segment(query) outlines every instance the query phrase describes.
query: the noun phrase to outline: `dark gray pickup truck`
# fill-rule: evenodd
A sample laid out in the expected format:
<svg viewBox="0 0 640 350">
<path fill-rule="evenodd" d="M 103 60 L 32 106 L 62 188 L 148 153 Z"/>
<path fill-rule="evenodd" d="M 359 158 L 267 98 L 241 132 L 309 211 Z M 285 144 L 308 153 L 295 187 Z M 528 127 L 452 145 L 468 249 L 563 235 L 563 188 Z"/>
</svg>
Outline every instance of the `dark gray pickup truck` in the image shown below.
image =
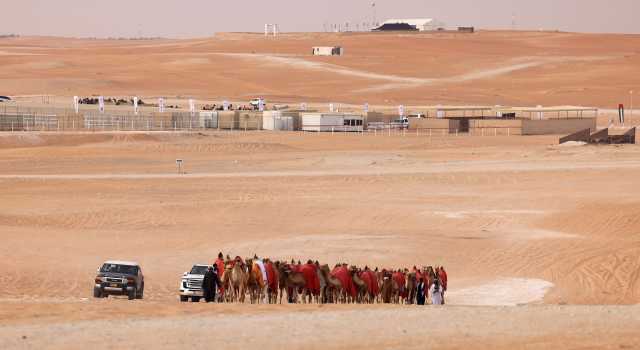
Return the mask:
<svg viewBox="0 0 640 350">
<path fill-rule="evenodd" d="M 107 261 L 98 270 L 95 279 L 94 290 L 93 294 L 95 298 L 105 298 L 111 295 L 127 295 L 129 300 L 138 299 L 142 299 L 144 291 L 144 277 L 141 269 L 138 263 L 125 261 Z"/>
</svg>

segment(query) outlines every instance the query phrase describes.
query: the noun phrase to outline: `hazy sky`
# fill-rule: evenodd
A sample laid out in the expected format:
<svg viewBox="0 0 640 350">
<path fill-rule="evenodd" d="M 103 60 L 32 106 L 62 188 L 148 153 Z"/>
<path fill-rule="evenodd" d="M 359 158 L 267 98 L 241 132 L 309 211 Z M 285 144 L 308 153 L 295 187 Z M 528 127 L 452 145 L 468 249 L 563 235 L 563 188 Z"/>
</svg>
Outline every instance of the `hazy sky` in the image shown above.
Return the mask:
<svg viewBox="0 0 640 350">
<path fill-rule="evenodd" d="M 0 11 L 0 34 L 75 36 L 149 36 L 184 37 L 209 36 L 216 32 L 233 31 L 262 31 L 265 23 L 278 23 L 282 31 L 323 31 L 325 24 L 350 22 L 352 27 L 357 23 L 372 22 L 374 1 L 377 21 L 389 18 L 433 17 L 444 22 L 449 26 L 467 25 L 482 28 L 510 28 L 514 12 L 517 29 L 556 29 L 567 31 L 640 33 L 640 0 L 417 0 L 272 0 L 107 0 L 2 0 Z"/>
</svg>

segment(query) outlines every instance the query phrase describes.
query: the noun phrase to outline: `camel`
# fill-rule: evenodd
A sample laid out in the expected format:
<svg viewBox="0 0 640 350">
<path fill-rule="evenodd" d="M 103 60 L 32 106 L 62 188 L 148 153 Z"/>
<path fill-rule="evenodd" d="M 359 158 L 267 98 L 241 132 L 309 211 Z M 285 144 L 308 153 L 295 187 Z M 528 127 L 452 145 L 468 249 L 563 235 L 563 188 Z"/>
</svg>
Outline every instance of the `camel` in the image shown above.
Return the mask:
<svg viewBox="0 0 640 350">
<path fill-rule="evenodd" d="M 385 273 L 382 279 L 383 280 L 381 288 L 381 298 L 383 303 L 388 304 L 392 302 L 394 291 L 393 285 L 394 283 L 390 275 L 386 274 Z"/>
<path fill-rule="evenodd" d="M 253 263 L 253 259 L 245 259 L 246 263 L 247 281 L 246 286 L 249 293 L 250 304 L 259 303 L 262 298 L 262 294 L 264 287 L 264 283 L 262 273 L 258 265 Z"/>
<path fill-rule="evenodd" d="M 285 289 L 286 287 L 289 302 L 293 302 L 297 303 L 298 296 L 297 295 L 299 289 L 303 290 L 302 291 L 302 295 L 307 295 L 306 286 L 306 281 L 302 273 L 292 271 L 292 269 L 288 265 L 281 264 L 280 266 L 279 273 L 283 278 Z"/>
<path fill-rule="evenodd" d="M 417 273 L 414 272 L 407 274 L 406 288 L 407 294 L 406 303 L 409 304 L 414 304 L 416 300 L 417 291 L 416 289 L 417 287 L 417 283 L 416 274 Z"/>
<path fill-rule="evenodd" d="M 326 283 L 326 285 L 322 299 L 327 303 L 338 303 L 338 296 L 343 294 L 343 288 L 340 280 L 335 277 L 331 275 L 329 266 L 325 264 L 320 267 L 320 271 Z"/>
<path fill-rule="evenodd" d="M 221 279 L 220 277 L 221 282 L 220 293 L 218 293 L 217 298 L 219 303 L 220 302 L 228 301 L 228 297 L 230 293 L 229 291 L 230 277 L 230 273 L 227 272 L 227 263 L 225 263 L 225 268 L 221 273 Z"/>
<path fill-rule="evenodd" d="M 324 275 L 321 270 L 321 267 L 317 261 L 316 262 L 316 270 L 317 274 L 320 284 L 320 291 L 317 300 L 318 303 L 322 304 L 327 302 L 326 299 L 326 294 L 325 296 L 327 286 L 327 282 Z"/>
<path fill-rule="evenodd" d="M 238 261 L 234 264 L 228 264 L 226 268 L 225 275 L 229 274 L 229 300 L 232 302 L 239 302 L 244 303 L 247 278 L 246 272 Z"/>
<path fill-rule="evenodd" d="M 356 297 L 355 302 L 358 303 L 363 303 L 364 299 L 367 294 L 368 288 L 365 282 L 359 277 L 358 272 L 359 272 L 355 266 L 351 266 L 350 271 L 351 276 L 354 284 L 356 288 Z"/>
<path fill-rule="evenodd" d="M 282 304 L 282 298 L 284 294 L 284 292 L 286 288 L 286 277 L 284 273 L 282 271 L 284 264 L 279 261 L 276 261 L 274 265 L 276 273 L 277 272 L 279 284 L 278 282 L 279 294 L 279 304 Z"/>
<path fill-rule="evenodd" d="M 267 298 L 269 304 L 277 304 L 278 298 L 279 286 L 277 282 L 280 280 L 278 270 L 275 264 L 268 259 L 265 259 L 265 262 L 268 266 L 268 271 L 272 271 L 273 276 L 268 276 L 269 280 L 267 282 Z M 274 278 L 273 282 L 270 278 Z"/>
</svg>

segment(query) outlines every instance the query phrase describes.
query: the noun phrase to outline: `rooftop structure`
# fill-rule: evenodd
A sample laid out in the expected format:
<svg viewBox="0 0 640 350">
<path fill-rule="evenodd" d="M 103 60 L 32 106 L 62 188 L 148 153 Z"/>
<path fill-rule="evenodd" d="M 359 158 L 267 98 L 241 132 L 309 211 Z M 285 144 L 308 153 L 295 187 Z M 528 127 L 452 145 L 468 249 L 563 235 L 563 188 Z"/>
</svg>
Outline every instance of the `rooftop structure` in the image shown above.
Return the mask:
<svg viewBox="0 0 640 350">
<path fill-rule="evenodd" d="M 392 30 L 407 30 L 430 31 L 434 31 L 440 29 L 444 27 L 444 23 L 435 20 L 431 18 L 418 18 L 414 19 L 389 19 L 382 23 L 379 27 L 373 30 L 379 31 Z"/>
</svg>

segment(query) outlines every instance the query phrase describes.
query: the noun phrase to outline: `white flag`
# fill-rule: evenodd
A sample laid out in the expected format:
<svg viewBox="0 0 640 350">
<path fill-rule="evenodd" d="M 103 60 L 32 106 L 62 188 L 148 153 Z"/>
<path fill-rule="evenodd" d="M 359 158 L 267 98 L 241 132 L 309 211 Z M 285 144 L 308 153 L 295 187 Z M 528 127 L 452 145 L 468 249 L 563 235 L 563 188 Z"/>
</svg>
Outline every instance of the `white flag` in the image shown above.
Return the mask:
<svg viewBox="0 0 640 350">
<path fill-rule="evenodd" d="M 334 112 L 334 104 L 332 103 L 330 104 L 329 105 L 329 110 L 330 112 Z"/>
<path fill-rule="evenodd" d="M 160 114 L 165 112 L 165 102 L 164 98 L 159 98 L 158 101 L 158 106 Z"/>
<path fill-rule="evenodd" d="M 137 115 L 138 115 L 138 97 L 134 97 L 133 100 L 134 110 L 134 114 Z"/>
<path fill-rule="evenodd" d="M 191 113 L 195 113 L 195 101 L 193 99 L 189 99 L 189 109 Z"/>
<path fill-rule="evenodd" d="M 305 103 L 301 103 L 300 108 L 302 111 L 306 111 L 307 109 L 307 104 Z"/>
<path fill-rule="evenodd" d="M 264 99 L 260 98 L 258 103 L 259 111 L 263 112 L 264 110 Z"/>
<path fill-rule="evenodd" d="M 104 102 L 104 98 L 103 96 L 99 96 L 98 101 L 99 107 L 99 111 L 100 113 L 104 113 L 105 109 Z"/>
<path fill-rule="evenodd" d="M 370 104 L 366 103 L 364 105 L 364 112 L 367 113 L 369 112 L 369 105 Z"/>
<path fill-rule="evenodd" d="M 404 106 L 402 105 L 401 104 L 398 108 L 398 112 L 400 117 L 404 117 Z"/>
<path fill-rule="evenodd" d="M 225 100 L 224 102 L 223 100 L 223 110 L 226 111 L 229 109 L 229 102 Z"/>
<path fill-rule="evenodd" d="M 73 101 L 74 109 L 76 114 L 80 113 L 79 112 L 79 98 L 78 96 L 74 96 Z"/>
</svg>

